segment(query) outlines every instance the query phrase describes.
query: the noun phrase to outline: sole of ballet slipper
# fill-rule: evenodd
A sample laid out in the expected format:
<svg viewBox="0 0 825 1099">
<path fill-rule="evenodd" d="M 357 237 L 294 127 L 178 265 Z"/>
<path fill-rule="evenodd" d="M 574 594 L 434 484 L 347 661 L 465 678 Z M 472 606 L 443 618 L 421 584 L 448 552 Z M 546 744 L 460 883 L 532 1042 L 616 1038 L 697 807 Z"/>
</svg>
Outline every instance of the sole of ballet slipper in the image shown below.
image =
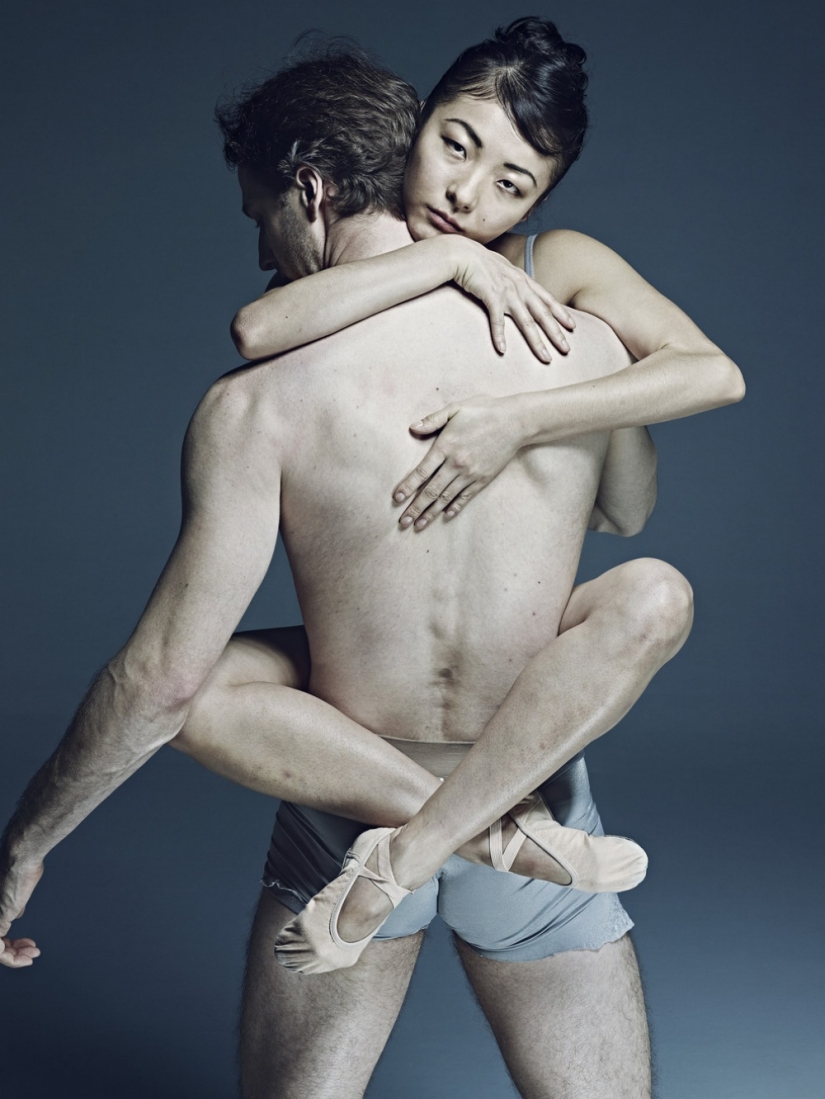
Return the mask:
<svg viewBox="0 0 825 1099">
<path fill-rule="evenodd" d="M 342 941 L 337 930 L 338 915 L 354 883 L 359 876 L 372 880 L 388 895 L 394 909 L 410 891 L 398 886 L 393 877 L 383 876 L 368 869 L 365 864 L 375 849 L 396 830 L 388 828 L 371 829 L 359 836 L 346 858 L 341 873 L 312 899 L 299 914 L 282 928 L 275 941 L 274 951 L 277 961 L 286 968 L 303 973 L 323 973 L 353 966 L 390 914 L 367 936 L 355 942 Z M 392 874 L 388 859 L 378 855 Z"/>
</svg>

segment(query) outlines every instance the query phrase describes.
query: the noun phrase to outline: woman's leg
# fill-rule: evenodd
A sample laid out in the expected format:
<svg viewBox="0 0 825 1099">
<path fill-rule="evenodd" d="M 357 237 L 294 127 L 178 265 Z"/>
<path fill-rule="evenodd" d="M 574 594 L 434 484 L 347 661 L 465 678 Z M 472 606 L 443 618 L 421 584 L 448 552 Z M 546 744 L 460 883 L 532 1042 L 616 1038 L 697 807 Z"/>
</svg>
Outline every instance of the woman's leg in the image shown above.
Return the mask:
<svg viewBox="0 0 825 1099">
<path fill-rule="evenodd" d="M 560 634 L 529 662 L 470 752 L 390 844 L 392 864 L 397 883 L 414 890 L 428 879 L 460 846 L 483 831 L 581 749 L 614 726 L 631 708 L 658 669 L 678 652 L 688 635 L 692 621 L 692 593 L 686 578 L 664 562 L 642 558 L 617 567 L 598 578 L 574 589 L 560 624 Z M 342 908 L 337 927 L 345 941 L 355 941 L 367 935 L 387 913 L 389 902 L 366 878 L 358 878 Z M 544 878 L 547 856 L 528 840 L 514 863 L 513 872 Z M 376 868 L 375 856 L 366 865 Z"/>
<path fill-rule="evenodd" d="M 244 786 L 269 795 L 373 825 L 396 826 L 407 822 L 440 784 L 435 777 L 378 737 L 304 689 L 309 677 L 308 647 L 303 626 L 236 634 L 195 699 L 183 729 L 171 743 L 209 769 Z"/>
</svg>

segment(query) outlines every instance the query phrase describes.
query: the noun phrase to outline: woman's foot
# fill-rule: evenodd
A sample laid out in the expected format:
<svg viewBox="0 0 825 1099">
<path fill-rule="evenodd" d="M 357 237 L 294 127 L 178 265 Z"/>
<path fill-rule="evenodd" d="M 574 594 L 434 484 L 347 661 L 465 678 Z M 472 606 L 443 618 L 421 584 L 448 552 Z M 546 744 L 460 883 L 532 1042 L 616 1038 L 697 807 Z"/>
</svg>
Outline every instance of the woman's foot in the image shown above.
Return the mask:
<svg viewBox="0 0 825 1099">
<path fill-rule="evenodd" d="M 360 834 L 348 853 L 340 874 L 307 903 L 304 909 L 282 929 L 275 941 L 275 958 L 286 967 L 300 972 L 321 973 L 354 965 L 381 925 L 393 910 L 411 891 L 398 883 L 393 873 L 390 855 L 390 843 L 397 831 L 389 828 L 375 828 Z"/>
<path fill-rule="evenodd" d="M 471 841 L 472 849 L 468 855 L 462 847 L 458 853 L 493 866 L 497 869 L 544 880 L 588 892 L 617 892 L 634 888 L 644 879 L 647 868 L 647 857 L 643 849 L 633 841 L 620 836 L 594 836 L 582 830 L 564 827 L 555 820 L 540 794 L 534 793 L 515 806 L 505 817 L 491 825 L 489 831 Z"/>
</svg>

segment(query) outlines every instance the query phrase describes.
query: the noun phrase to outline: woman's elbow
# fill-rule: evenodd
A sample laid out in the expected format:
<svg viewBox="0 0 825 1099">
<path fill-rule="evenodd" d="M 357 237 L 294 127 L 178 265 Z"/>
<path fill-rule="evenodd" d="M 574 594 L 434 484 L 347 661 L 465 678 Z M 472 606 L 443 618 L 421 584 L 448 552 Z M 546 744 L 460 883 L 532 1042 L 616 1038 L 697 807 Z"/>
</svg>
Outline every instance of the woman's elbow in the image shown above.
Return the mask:
<svg viewBox="0 0 825 1099">
<path fill-rule="evenodd" d="M 235 314 L 230 326 L 230 335 L 237 351 L 243 358 L 250 361 L 260 357 L 262 353 L 260 349 L 258 335 L 254 321 L 245 306 Z"/>
<path fill-rule="evenodd" d="M 721 352 L 719 367 L 720 373 L 720 388 L 726 405 L 737 403 L 743 399 L 746 393 L 746 385 L 741 371 L 735 363 Z"/>
</svg>

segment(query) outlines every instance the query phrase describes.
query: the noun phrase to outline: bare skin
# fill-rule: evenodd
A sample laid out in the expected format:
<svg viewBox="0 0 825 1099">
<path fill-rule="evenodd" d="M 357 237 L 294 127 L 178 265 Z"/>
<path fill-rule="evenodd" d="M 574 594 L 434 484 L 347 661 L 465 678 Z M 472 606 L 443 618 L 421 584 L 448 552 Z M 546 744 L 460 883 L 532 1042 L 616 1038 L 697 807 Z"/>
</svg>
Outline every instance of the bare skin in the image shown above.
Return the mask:
<svg viewBox="0 0 825 1099">
<path fill-rule="evenodd" d="M 650 1094 L 650 1054 L 642 992 L 634 952 L 628 936 L 597 951 L 572 951 L 532 963 L 495 962 L 481 957 L 456 939 L 457 948 L 474 992 L 489 1021 L 511 1075 L 524 1099 L 642 1099 Z M 241 1069 L 245 1099 L 360 1099 L 401 1007 L 424 935 L 371 944 L 356 967 L 308 978 L 284 969 L 274 960 L 271 945 L 279 931 L 294 915 L 263 891 L 251 933 L 241 1024 Z"/>
<path fill-rule="evenodd" d="M 423 539 L 396 527 L 384 536 L 381 523 L 394 516 L 382 482 L 387 469 L 414 463 L 427 444 L 403 433 L 410 413 L 482 388 L 493 397 L 547 389 L 546 375 L 526 345 L 510 347 L 506 374 L 477 326 L 475 308 L 446 291 L 372 322 L 371 353 L 359 328 L 337 337 L 336 362 L 309 348 L 221 383 L 209 394 L 192 426 L 187 454 L 187 515 L 175 552 L 132 639 L 98 681 L 56 757 L 37 778 L 9 834 L 14 866 L 4 884 L 4 922 L 17 915 L 30 890 L 25 876 L 93 807 L 183 726 L 268 562 L 281 507 L 282 531 L 292 557 L 313 650 L 311 690 L 369 729 L 414 739 L 474 739 L 530 664 L 558 636 L 585 528 L 591 515 L 609 446 L 607 435 L 588 434 L 542 450 L 520 447 L 475 523 L 439 524 Z M 307 254 L 325 265 L 400 246 L 398 223 L 342 228 L 323 220 L 323 233 L 313 229 Z M 595 321 L 581 322 L 558 385 L 582 383 L 625 369 L 628 356 Z M 670 574 L 665 585 L 672 610 L 655 658 L 644 665 L 643 680 L 679 646 L 689 621 L 689 594 L 682 579 Z M 589 739 L 607 729 L 632 701 L 633 690 L 612 676 L 596 721 L 579 733 Z M 404 858 L 425 840 L 435 850 L 447 840 L 424 816 L 396 852 L 410 878 L 423 871 L 425 858 Z M 509 789 L 528 791 L 555 768 L 547 759 L 520 758 Z M 393 373 L 378 374 L 376 347 L 393 346 Z M 451 849 L 471 840 L 502 809 L 474 823 Z M 454 325 L 468 337 L 444 355 Z M 455 577 L 460 576 L 470 599 L 456 599 Z M 515 503 L 505 523 L 500 492 Z M 576 735 L 562 727 L 569 754 Z M 472 592 L 484 593 L 484 607 L 473 606 Z M 317 480 L 327 461 L 332 474 Z M 497 649 L 502 636 L 517 642 Z M 496 672 L 481 676 L 482 663 Z"/>
</svg>

